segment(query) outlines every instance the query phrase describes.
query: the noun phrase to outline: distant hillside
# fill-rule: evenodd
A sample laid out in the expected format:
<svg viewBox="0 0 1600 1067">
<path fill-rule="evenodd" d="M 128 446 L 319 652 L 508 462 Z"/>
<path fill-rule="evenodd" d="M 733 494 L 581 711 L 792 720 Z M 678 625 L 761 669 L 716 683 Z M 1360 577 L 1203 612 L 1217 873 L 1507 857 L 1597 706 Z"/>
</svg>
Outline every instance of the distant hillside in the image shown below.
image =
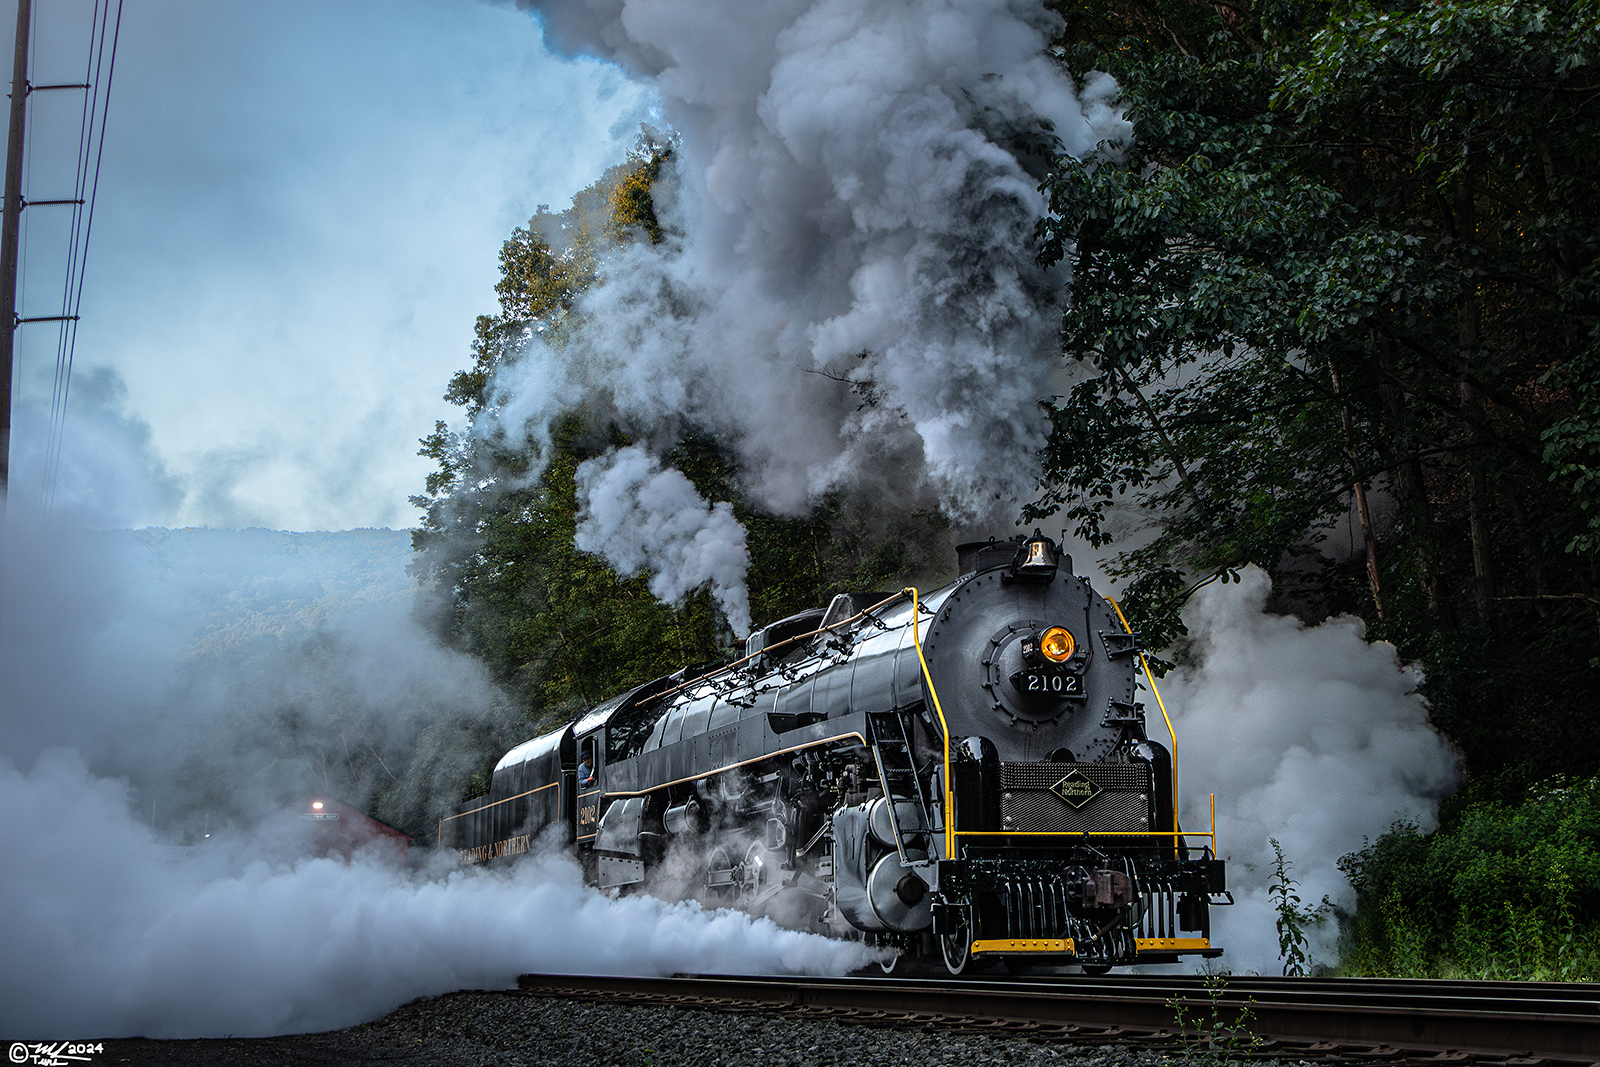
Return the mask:
<svg viewBox="0 0 1600 1067">
<path fill-rule="evenodd" d="M 301 533 L 260 529 L 149 528 L 112 534 L 130 541 L 138 569 L 185 603 L 199 629 L 192 653 L 216 654 L 263 637 L 298 639 L 343 616 L 408 612 L 417 591 L 416 581 L 405 572 L 412 555 L 409 532 L 383 529 Z"/>
<path fill-rule="evenodd" d="M 169 840 L 189 842 L 229 826 L 247 827 L 310 790 L 330 794 L 424 837 L 469 778 L 525 734 L 517 706 L 503 702 L 479 661 L 441 646 L 424 617 L 428 594 L 406 571 L 412 555 L 408 531 L 365 529 L 337 532 L 151 528 L 77 533 L 61 542 L 61 557 L 41 564 L 56 572 L 39 586 L 60 608 L 36 618 L 34 648 L 9 679 L 35 710 L 13 747 L 36 750 L 66 743 L 81 750 L 95 773 L 127 781 L 136 804 Z"/>
</svg>

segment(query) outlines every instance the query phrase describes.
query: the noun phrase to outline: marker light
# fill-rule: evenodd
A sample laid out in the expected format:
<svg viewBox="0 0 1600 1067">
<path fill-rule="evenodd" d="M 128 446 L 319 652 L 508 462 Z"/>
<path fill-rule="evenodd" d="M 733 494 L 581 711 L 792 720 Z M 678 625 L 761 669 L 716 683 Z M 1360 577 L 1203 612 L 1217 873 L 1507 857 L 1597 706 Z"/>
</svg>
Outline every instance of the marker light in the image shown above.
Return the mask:
<svg viewBox="0 0 1600 1067">
<path fill-rule="evenodd" d="M 1040 639 L 1040 652 L 1049 660 L 1057 663 L 1064 662 L 1075 653 L 1075 642 L 1070 632 L 1061 627 L 1051 627 L 1044 632 Z"/>
</svg>

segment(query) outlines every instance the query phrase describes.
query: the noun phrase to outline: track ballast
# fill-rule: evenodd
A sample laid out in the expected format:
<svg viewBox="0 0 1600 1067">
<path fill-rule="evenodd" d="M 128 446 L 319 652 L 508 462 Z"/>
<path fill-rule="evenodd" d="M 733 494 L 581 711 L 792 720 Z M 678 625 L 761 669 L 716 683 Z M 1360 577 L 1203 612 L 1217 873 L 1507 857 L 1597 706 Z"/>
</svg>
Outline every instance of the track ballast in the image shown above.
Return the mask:
<svg viewBox="0 0 1600 1067">
<path fill-rule="evenodd" d="M 1244 976 L 1048 976 L 950 980 L 918 977 L 791 978 L 697 975 L 656 978 L 524 974 L 518 988 L 535 995 L 740 1011 L 784 1012 L 875 1025 L 1011 1035 L 1076 1044 L 1130 1044 L 1163 1051 L 1215 1052 L 1227 1057 L 1406 1063 L 1537 1065 L 1593 1064 L 1600 1059 L 1600 988 L 1590 984 L 1376 979 L 1296 979 Z"/>
</svg>

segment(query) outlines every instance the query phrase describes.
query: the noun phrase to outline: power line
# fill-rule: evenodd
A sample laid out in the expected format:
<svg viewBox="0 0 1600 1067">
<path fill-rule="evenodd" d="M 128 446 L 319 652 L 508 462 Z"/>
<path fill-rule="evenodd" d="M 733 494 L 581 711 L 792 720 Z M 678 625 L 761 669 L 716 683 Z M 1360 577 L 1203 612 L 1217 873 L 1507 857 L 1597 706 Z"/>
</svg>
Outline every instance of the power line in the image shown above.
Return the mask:
<svg viewBox="0 0 1600 1067">
<path fill-rule="evenodd" d="M 53 509 L 61 456 L 89 244 L 91 238 L 122 13 L 123 0 L 117 0 L 114 21 L 110 0 L 96 0 L 91 24 L 89 53 L 83 86 L 60 86 L 85 89 L 73 199 L 73 213 L 62 301 L 58 339 L 43 502 L 47 513 Z"/>
</svg>

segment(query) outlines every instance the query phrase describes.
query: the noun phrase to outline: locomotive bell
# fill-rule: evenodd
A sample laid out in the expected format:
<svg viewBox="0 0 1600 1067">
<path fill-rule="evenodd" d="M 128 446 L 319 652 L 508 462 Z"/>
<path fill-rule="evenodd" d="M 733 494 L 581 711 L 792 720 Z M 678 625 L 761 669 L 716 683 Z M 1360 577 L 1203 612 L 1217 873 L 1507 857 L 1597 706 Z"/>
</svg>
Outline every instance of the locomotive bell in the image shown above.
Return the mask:
<svg viewBox="0 0 1600 1067">
<path fill-rule="evenodd" d="M 1047 583 L 1054 580 L 1061 558 L 1060 550 L 1052 540 L 1036 529 L 1032 537 L 1023 542 L 1012 565 L 1012 575 L 1016 580 L 1034 581 Z"/>
</svg>

